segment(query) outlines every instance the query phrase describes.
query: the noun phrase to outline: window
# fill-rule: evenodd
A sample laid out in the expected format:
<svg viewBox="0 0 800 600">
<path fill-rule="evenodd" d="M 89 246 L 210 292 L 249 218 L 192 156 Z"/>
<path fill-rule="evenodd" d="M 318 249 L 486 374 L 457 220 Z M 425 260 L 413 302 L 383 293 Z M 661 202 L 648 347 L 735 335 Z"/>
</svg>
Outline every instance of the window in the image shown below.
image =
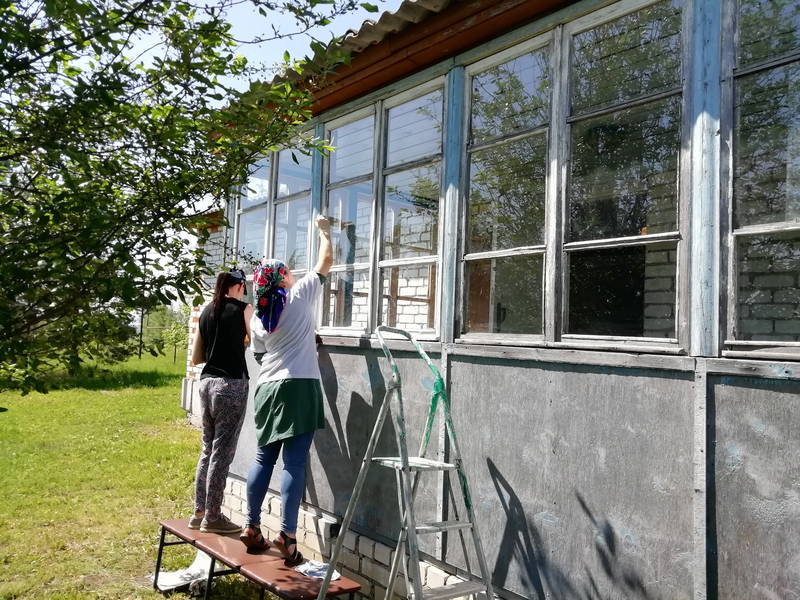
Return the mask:
<svg viewBox="0 0 800 600">
<path fill-rule="evenodd" d="M 238 243 L 237 248 L 239 256 L 246 261 L 253 262 L 261 259 L 265 250 L 265 236 L 267 216 L 267 206 L 271 193 L 271 162 L 269 157 L 264 157 L 256 162 L 239 196 L 239 208 L 236 226 Z"/>
<path fill-rule="evenodd" d="M 385 108 L 387 139 L 382 185 L 382 230 L 380 238 L 379 285 L 380 292 L 379 323 L 408 330 L 434 330 L 436 326 L 437 271 L 439 244 L 443 97 L 442 89 L 438 89 L 412 99 Z"/>
<path fill-rule="evenodd" d="M 800 346 L 800 109 L 800 5 L 795 2 L 740 0 L 737 5 L 736 24 L 737 29 L 733 86 L 733 216 L 730 250 L 731 254 L 729 324 L 729 346 Z"/>
<path fill-rule="evenodd" d="M 327 197 L 325 214 L 331 218 L 331 223 L 334 263 L 329 277 L 324 286 L 323 298 L 322 325 L 327 327 L 354 328 L 360 331 L 367 331 L 370 321 L 370 243 L 373 227 L 373 169 L 375 118 L 373 114 L 341 124 L 329 124 L 328 135 L 332 145 L 336 148 L 328 161 L 328 176 Z"/>
<path fill-rule="evenodd" d="M 545 46 L 490 66 L 480 63 L 470 68 L 471 103 L 468 154 L 467 226 L 464 245 L 464 278 L 465 286 L 462 328 L 464 334 L 503 333 L 541 335 L 543 331 L 543 285 L 544 277 L 546 180 L 551 89 L 549 68 L 550 46 Z"/>
<path fill-rule="evenodd" d="M 253 266 L 267 255 L 282 258 L 290 268 L 301 272 L 310 268 L 308 257 L 310 252 L 312 157 L 297 150 L 288 149 L 262 157 L 253 166 L 239 196 L 236 227 L 238 259 L 241 264 Z"/>
<path fill-rule="evenodd" d="M 295 150 L 283 150 L 277 154 L 277 197 L 274 202 L 272 255 L 283 259 L 290 269 L 304 271 L 312 267 L 308 260 L 311 220 L 311 156 L 302 154 Z"/>
<path fill-rule="evenodd" d="M 378 104 L 375 112 L 368 109 L 329 123 L 325 129 L 335 149 L 327 163 L 327 182 L 324 212 L 331 218 L 334 259 L 331 275 L 325 286 L 325 300 L 322 312 L 322 326 L 349 329 L 359 332 L 369 331 L 373 324 L 384 324 L 420 331 L 435 332 L 438 275 L 443 93 L 437 81 Z M 376 161 L 376 148 L 382 148 L 382 155 Z M 375 132 L 385 132 L 379 139 Z"/>
<path fill-rule="evenodd" d="M 678 173 L 682 106 L 681 37 L 681 1 L 665 0 L 606 22 L 594 24 L 595 15 L 570 24 L 568 121 L 569 127 L 569 166 L 566 200 L 564 240 L 565 280 L 564 337 L 589 335 L 676 339 L 676 274 L 680 235 L 678 224 Z"/>
</svg>

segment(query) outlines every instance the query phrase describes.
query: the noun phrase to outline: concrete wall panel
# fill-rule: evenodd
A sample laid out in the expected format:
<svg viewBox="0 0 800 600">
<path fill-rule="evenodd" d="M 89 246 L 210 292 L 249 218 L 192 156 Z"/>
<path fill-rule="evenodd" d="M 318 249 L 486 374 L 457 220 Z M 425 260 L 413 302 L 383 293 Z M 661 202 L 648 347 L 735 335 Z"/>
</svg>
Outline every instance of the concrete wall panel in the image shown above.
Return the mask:
<svg viewBox="0 0 800 600">
<path fill-rule="evenodd" d="M 656 371 L 513 362 L 467 357 L 453 359 L 451 374 L 454 417 L 472 490 L 480 531 L 495 585 L 529 598 L 689 598 L 691 594 L 692 524 L 692 380 L 691 375 Z M 448 540 L 446 562 L 465 567 L 457 536 Z"/>
<path fill-rule="evenodd" d="M 715 416 L 715 483 L 716 533 L 719 563 L 710 565 L 718 570 L 718 598 L 779 598 L 787 600 L 800 598 L 800 449 L 800 427 L 797 416 L 800 409 L 800 382 L 738 377 L 718 377 L 710 380 Z"/>
</svg>

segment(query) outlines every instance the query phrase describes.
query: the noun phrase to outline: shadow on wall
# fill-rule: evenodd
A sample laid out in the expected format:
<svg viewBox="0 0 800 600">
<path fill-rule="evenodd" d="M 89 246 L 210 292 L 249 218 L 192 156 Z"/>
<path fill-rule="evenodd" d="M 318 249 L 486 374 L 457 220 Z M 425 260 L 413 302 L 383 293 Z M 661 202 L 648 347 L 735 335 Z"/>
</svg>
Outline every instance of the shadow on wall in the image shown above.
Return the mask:
<svg viewBox="0 0 800 600">
<path fill-rule="evenodd" d="M 366 372 L 372 396 L 371 403 L 356 391 L 350 393 L 349 402 L 345 403 L 339 397 L 339 379 L 328 351 L 320 347 L 318 354 L 324 394 L 329 420 L 325 429 L 317 431 L 314 440 L 315 450 L 333 497 L 333 506 L 327 508 L 339 515 L 343 515 L 352 494 L 367 446 L 385 394 L 385 384 L 377 358 L 374 353 L 367 353 L 361 357 L 366 361 Z M 368 474 L 353 521 L 356 528 L 391 536 L 400 522 L 395 493 L 394 474 L 388 469 L 371 468 Z M 397 454 L 394 425 L 388 415 L 375 451 L 376 456 Z M 313 505 L 322 506 L 312 478 L 307 477 L 308 498 Z M 347 406 L 345 421 L 339 408 Z"/>
<path fill-rule="evenodd" d="M 594 531 L 594 547 L 603 575 L 617 592 L 613 594 L 601 592 L 601 587 L 609 588 L 600 582 L 590 566 L 584 564 L 585 581 L 572 582 L 564 571 L 548 559 L 549 553 L 539 530 L 532 520 L 526 517 L 521 501 L 491 459 L 487 459 L 487 465 L 505 515 L 506 526 L 502 533 L 495 538 L 499 543 L 499 550 L 493 570 L 492 584 L 498 589 L 506 587 L 510 565 L 515 561 L 521 568 L 521 581 L 529 597 L 542 600 L 551 598 L 555 600 L 596 600 L 615 597 L 634 598 L 644 600 L 656 600 L 657 596 L 648 593 L 641 577 L 631 568 L 622 563 L 614 528 L 608 520 L 596 517 L 579 491 L 575 491 L 576 499 Z"/>
</svg>

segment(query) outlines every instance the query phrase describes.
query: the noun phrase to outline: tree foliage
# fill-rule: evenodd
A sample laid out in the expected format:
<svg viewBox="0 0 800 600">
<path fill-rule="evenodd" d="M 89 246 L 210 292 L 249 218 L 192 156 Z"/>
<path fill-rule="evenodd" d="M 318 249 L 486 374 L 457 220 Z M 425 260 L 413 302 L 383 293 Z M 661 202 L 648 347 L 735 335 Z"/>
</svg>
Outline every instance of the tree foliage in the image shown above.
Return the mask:
<svg viewBox="0 0 800 600">
<path fill-rule="evenodd" d="M 288 56 L 277 77 L 252 69 L 236 51 L 237 43 L 225 15 L 239 0 L 197 5 L 181 0 L 12 0 L 0 3 L 0 197 L 0 387 L 39 388 L 41 371 L 74 362 L 88 351 L 113 359 L 131 336 L 130 311 L 174 299 L 174 289 L 182 299 L 200 292 L 200 275 L 209 271 L 204 251 L 192 248 L 185 233 L 197 225 L 195 217 L 211 204 L 220 204 L 258 154 L 290 141 L 298 124 L 310 117 L 311 91 L 345 57 L 321 43 L 312 43 L 315 58 L 293 61 Z M 284 12 L 292 16 L 301 32 L 359 5 L 356 0 L 249 1 L 265 17 L 262 40 L 286 34 L 271 27 L 269 18 Z M 230 87 L 230 77 L 271 79 L 269 83 L 255 82 L 244 93 Z M 321 140 L 306 140 L 306 148 L 325 149 Z"/>
</svg>

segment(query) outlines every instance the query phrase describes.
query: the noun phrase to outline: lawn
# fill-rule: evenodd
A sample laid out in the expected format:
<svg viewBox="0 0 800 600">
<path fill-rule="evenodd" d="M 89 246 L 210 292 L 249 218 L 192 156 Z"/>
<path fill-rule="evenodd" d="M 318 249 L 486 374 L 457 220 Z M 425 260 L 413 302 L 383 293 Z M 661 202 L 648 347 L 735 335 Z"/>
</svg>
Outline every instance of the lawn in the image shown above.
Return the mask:
<svg viewBox="0 0 800 600">
<path fill-rule="evenodd" d="M 199 433 L 189 425 L 178 401 L 184 365 L 169 358 L 147 358 L 133 360 L 93 377 L 79 377 L 67 382 L 69 386 L 46 394 L 0 394 L 0 590 L 0 600 L 23 599 L 154 599 L 163 597 L 152 590 L 147 576 L 154 570 L 159 519 L 189 515 L 192 507 L 194 470 L 199 450 Z M 255 591 L 234 578 L 224 578 L 213 596 L 221 598 L 257 598 Z M 193 555 L 189 549 L 179 547 L 166 550 L 164 568 L 168 570 L 187 566 Z"/>
</svg>

